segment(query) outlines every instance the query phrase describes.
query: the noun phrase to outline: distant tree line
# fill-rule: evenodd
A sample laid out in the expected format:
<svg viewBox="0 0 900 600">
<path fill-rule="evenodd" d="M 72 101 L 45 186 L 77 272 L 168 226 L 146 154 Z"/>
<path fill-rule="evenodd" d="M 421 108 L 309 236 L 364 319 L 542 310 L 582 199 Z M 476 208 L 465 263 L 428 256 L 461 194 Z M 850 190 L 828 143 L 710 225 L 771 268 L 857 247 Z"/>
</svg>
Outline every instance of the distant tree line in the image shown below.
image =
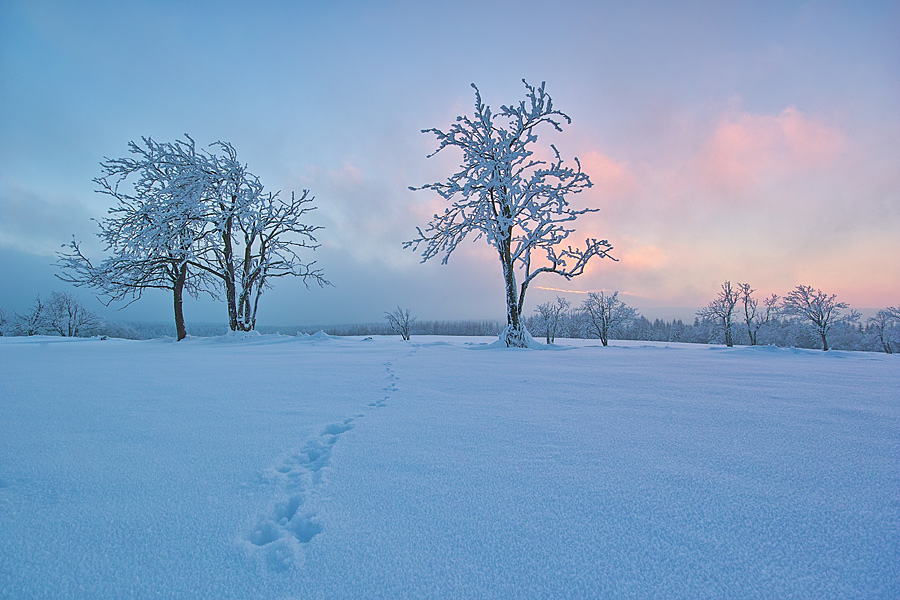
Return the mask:
<svg viewBox="0 0 900 600">
<path fill-rule="evenodd" d="M 77 337 L 92 337 L 96 336 L 135 340 L 177 337 L 178 333 L 173 322 L 108 321 L 85 308 L 73 294 L 58 292 L 52 292 L 45 300 L 38 296 L 25 312 L 19 313 L 7 311 L 0 307 L 0 336 L 32 336 L 39 335 Z M 350 324 L 274 325 L 257 325 L 255 330 L 262 334 L 301 335 L 322 331 L 333 336 L 382 336 L 395 335 L 399 333 L 389 322 Z M 503 330 L 503 325 L 497 320 L 418 320 L 410 317 L 407 335 L 484 336 L 498 336 Z M 222 336 L 230 330 L 228 323 L 212 322 L 190 322 L 192 335 L 199 337 Z"/>
<path fill-rule="evenodd" d="M 634 320 L 617 328 L 609 339 L 620 340 L 724 344 L 723 334 L 715 324 L 697 317 L 692 321 L 651 319 L 639 314 Z M 883 352 L 900 352 L 900 328 L 895 324 L 884 329 L 870 320 L 865 323 L 842 323 L 835 325 L 829 337 L 830 349 Z M 821 343 L 816 334 L 798 320 L 775 318 L 767 324 L 760 334 L 757 344 L 799 348 L 820 349 Z M 575 313 L 562 316 L 557 331 L 557 337 L 580 339 L 601 339 L 586 328 L 583 316 Z M 736 329 L 733 334 L 733 344 L 738 345 L 751 345 L 746 331 Z M 542 334 L 540 319 L 536 314 L 527 320 L 528 329 Z"/>
<path fill-rule="evenodd" d="M 468 336 L 499 336 L 505 326 L 500 321 L 488 320 L 411 320 L 408 331 L 409 336 L 420 335 Z M 285 335 L 292 335 L 309 334 L 322 331 L 330 335 L 345 336 L 403 335 L 388 322 L 375 323 L 324 325 L 278 326 L 258 326 L 257 330 L 261 333 L 279 333 Z"/>
</svg>

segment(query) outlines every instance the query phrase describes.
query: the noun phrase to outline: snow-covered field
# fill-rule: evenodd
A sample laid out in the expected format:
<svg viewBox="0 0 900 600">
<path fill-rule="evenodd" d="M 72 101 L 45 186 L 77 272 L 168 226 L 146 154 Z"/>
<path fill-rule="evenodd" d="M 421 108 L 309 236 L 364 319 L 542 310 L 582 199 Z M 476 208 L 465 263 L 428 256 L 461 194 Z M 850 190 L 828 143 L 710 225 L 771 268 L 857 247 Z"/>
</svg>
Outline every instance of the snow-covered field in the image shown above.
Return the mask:
<svg viewBox="0 0 900 600">
<path fill-rule="evenodd" d="M 900 356 L 866 353 L 625 343 L 606 348 L 564 340 L 560 351 L 486 349 L 485 338 L 337 339 L 320 334 L 303 338 L 271 336 L 135 342 L 41 338 L 0 338 L 0 598 L 57 598 L 900 598 Z"/>
</svg>

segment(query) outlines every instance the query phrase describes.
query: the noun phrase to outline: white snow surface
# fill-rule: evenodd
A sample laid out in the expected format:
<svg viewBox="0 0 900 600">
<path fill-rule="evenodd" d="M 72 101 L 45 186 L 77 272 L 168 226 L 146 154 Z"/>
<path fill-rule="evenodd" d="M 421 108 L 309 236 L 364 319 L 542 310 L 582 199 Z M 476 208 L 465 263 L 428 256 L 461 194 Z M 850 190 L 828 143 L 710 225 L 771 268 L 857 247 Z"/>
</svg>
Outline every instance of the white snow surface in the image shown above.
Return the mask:
<svg viewBox="0 0 900 600">
<path fill-rule="evenodd" d="M 0 598 L 751 598 L 900 598 L 900 356 L 866 353 L 621 342 L 606 348 L 587 342 L 561 340 L 555 352 L 496 348 L 488 338 L 336 338 L 320 334 L 301 337 L 245 335 L 175 342 L 48 338 L 0 338 Z"/>
</svg>

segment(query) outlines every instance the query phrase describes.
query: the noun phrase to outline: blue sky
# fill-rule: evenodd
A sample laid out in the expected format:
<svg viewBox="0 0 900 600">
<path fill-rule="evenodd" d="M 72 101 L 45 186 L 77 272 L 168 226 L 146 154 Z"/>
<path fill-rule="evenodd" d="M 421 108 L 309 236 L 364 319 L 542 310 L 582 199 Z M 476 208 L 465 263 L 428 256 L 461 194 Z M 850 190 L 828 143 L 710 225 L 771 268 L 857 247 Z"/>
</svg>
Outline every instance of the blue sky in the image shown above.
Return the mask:
<svg viewBox="0 0 900 600">
<path fill-rule="evenodd" d="M 282 282 L 261 301 L 260 323 L 327 323 L 373 321 L 399 303 L 426 319 L 503 318 L 503 292 L 499 264 L 482 241 L 461 247 L 447 265 L 425 263 L 400 245 L 433 213 L 435 198 L 406 188 L 445 178 L 457 166 L 451 155 L 427 159 L 435 144 L 420 129 L 446 126 L 472 108 L 471 81 L 478 84 L 487 102 L 496 106 L 522 98 L 521 78 L 546 85 L 556 104 L 574 120 L 563 134 L 546 133 L 541 142 L 557 144 L 566 159 L 579 156 L 596 187 L 572 199 L 574 205 L 600 208 L 576 233 L 609 239 L 620 262 L 598 263 L 579 279 L 539 278 L 534 285 L 566 291 L 531 289 L 526 309 L 561 293 L 577 304 L 589 290 L 620 290 L 626 300 L 652 314 L 654 307 L 697 307 L 710 300 L 723 280 L 747 281 L 764 293 L 785 293 L 799 283 L 820 287 L 861 308 L 900 303 L 900 87 L 900 2 L 848 2 L 609 2 L 262 2 L 19 2 L 0 3 L 0 268 L 0 307 L 21 311 L 35 295 L 69 287 L 53 278 L 53 253 L 74 234 L 98 257 L 95 222 L 109 206 L 108 198 L 93 192 L 101 158 L 125 155 L 127 142 L 145 135 L 167 141 L 188 133 L 201 144 L 229 140 L 269 190 L 311 189 L 320 207 L 309 219 L 323 226 L 317 258 L 335 288 L 306 290 L 299 282 Z M 161 292 L 109 317 L 121 319 L 169 320 L 171 300 Z M 224 305 L 204 300 L 186 305 L 187 320 L 224 320 Z"/>
</svg>

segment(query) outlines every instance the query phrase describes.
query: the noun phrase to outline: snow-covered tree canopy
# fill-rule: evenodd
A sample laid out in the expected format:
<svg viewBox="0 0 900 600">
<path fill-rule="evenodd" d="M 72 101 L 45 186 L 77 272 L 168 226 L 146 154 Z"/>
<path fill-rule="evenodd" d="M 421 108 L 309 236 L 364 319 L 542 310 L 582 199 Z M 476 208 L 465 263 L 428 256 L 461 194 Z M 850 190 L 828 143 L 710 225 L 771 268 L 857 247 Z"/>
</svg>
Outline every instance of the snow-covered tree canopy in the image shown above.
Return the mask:
<svg viewBox="0 0 900 600">
<path fill-rule="evenodd" d="M 712 301 L 706 306 L 700 309 L 697 313 L 700 318 L 714 322 L 724 335 L 725 344 L 729 347 L 733 347 L 733 331 L 735 306 L 739 300 L 738 291 L 733 288 L 730 281 L 725 281 L 722 285 L 716 299 Z"/>
<path fill-rule="evenodd" d="M 543 83 L 537 88 L 524 81 L 527 97 L 516 105 L 503 105 L 496 116 L 483 100 L 475 83 L 475 116 L 460 116 L 447 132 L 434 128 L 422 131 L 436 135 L 439 144 L 432 156 L 449 147 L 459 148 L 463 154 L 460 169 L 445 181 L 409 188 L 415 190 L 432 190 L 450 203 L 443 213 L 435 215 L 425 229 L 417 228 L 418 237 L 404 243 L 404 248 L 422 249 L 423 262 L 440 255 L 445 264 L 450 255 L 467 236 L 483 237 L 498 253 L 506 284 L 508 327 L 503 337 L 509 346 L 527 346 L 530 338 L 521 319 L 525 293 L 530 282 L 541 273 L 555 273 L 568 279 L 581 274 L 592 257 L 608 257 L 612 246 L 605 240 L 587 239 L 583 248 L 562 245 L 573 230 L 570 225 L 578 216 L 597 210 L 592 208 L 575 209 L 569 206 L 568 197 L 592 186 L 591 181 L 576 157 L 574 167 L 565 165 L 556 146 L 549 145 L 551 159 L 544 160 L 536 156 L 537 129 L 545 126 L 562 132 L 562 123 L 572 122 L 567 115 L 555 109 Z M 517 269 L 521 278 L 517 285 Z"/>
<path fill-rule="evenodd" d="M 568 312 L 571 307 L 571 303 L 564 298 L 557 296 L 555 301 L 549 301 L 538 305 L 535 310 L 536 314 L 536 319 L 532 322 L 537 324 L 539 329 L 543 329 L 547 345 L 554 343 L 561 322 L 563 318 Z"/>
<path fill-rule="evenodd" d="M 313 233 L 320 227 L 303 224 L 300 219 L 314 208 L 308 189 L 288 202 L 265 190 L 259 179 L 238 161 L 235 149 L 227 142 L 216 142 L 207 150 L 197 150 L 193 139 L 186 135 L 184 140 L 162 143 L 144 137 L 141 144 L 129 142 L 130 157 L 102 161 L 102 176 L 94 180 L 100 186 L 98 192 L 111 196 L 117 202 L 100 222 L 98 235 L 111 255 L 95 266 L 82 252 L 75 239 L 68 246 L 70 251 L 59 254 L 60 278 L 80 286 L 93 287 L 111 300 L 138 299 L 146 288 L 172 289 L 178 338 L 186 336 L 181 305 L 184 290 L 195 296 L 202 290 L 216 296 L 224 288 L 231 330 L 254 329 L 259 296 L 270 286 L 270 279 L 290 275 L 322 284 L 328 284 L 314 262 L 303 262 L 297 252 L 318 247 Z"/>
<path fill-rule="evenodd" d="M 874 316 L 868 319 L 868 324 L 875 334 L 883 351 L 889 354 L 894 353 L 894 346 L 900 346 L 900 311 L 900 307 L 887 307 L 889 308 L 879 310 Z"/>
<path fill-rule="evenodd" d="M 778 295 L 774 293 L 763 299 L 763 307 L 759 307 L 759 301 L 752 295 L 755 290 L 751 287 L 749 283 L 738 283 L 738 291 L 743 307 L 744 321 L 750 342 L 750 345 L 757 345 L 759 330 L 776 316 L 778 309 Z"/>
<path fill-rule="evenodd" d="M 799 285 L 783 299 L 782 309 L 785 314 L 799 317 L 807 321 L 812 328 L 821 336 L 823 351 L 829 350 L 827 335 L 835 323 L 845 320 L 857 321 L 860 315 L 854 311 L 847 315 L 842 315 L 842 311 L 849 307 L 848 303 L 836 301 L 836 295 L 830 295 L 811 286 Z"/>
<path fill-rule="evenodd" d="M 618 298 L 618 291 L 614 291 L 611 295 L 601 291 L 599 292 L 590 292 L 582 305 L 582 310 L 588 325 L 589 335 L 594 335 L 600 339 L 603 346 L 607 346 L 611 335 L 622 326 L 636 319 L 640 316 L 637 310 Z"/>
</svg>

